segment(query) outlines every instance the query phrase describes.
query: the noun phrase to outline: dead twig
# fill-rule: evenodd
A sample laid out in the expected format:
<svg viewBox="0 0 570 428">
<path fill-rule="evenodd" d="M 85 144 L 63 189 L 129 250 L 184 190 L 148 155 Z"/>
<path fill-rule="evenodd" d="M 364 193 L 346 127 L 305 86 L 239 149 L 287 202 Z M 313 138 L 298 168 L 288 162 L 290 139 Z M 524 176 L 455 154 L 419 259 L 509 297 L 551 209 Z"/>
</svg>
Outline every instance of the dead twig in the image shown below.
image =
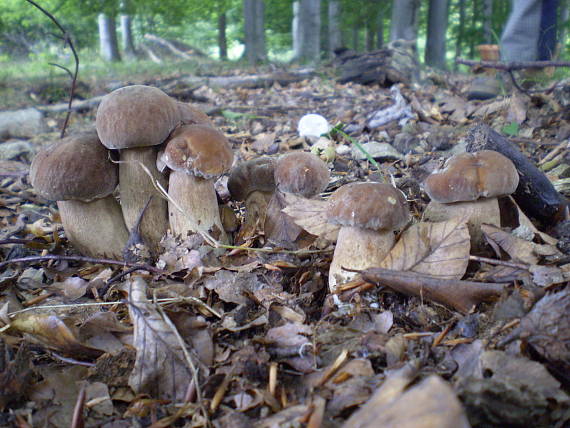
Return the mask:
<svg viewBox="0 0 570 428">
<path fill-rule="evenodd" d="M 152 266 L 110 259 L 102 259 L 80 256 L 45 255 L 43 256 L 34 256 L 11 259 L 0 263 L 0 269 L 10 264 L 23 263 L 27 264 L 30 263 L 47 261 L 51 260 L 60 261 L 74 261 L 98 264 L 107 264 L 124 266 L 137 267 L 137 270 L 146 270 L 153 273 L 160 274 L 167 274 L 167 272 Z"/>
</svg>

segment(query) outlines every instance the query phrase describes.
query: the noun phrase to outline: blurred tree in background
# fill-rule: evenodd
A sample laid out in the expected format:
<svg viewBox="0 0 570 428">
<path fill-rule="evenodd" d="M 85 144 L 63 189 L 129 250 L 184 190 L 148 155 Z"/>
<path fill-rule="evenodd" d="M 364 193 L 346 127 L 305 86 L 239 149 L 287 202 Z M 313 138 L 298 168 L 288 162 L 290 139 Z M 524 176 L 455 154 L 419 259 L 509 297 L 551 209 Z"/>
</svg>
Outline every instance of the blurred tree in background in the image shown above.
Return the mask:
<svg viewBox="0 0 570 428">
<path fill-rule="evenodd" d="M 80 50 L 97 53 L 108 60 L 127 60 L 144 56 L 145 35 L 151 34 L 167 40 L 182 42 L 214 58 L 237 60 L 242 59 L 255 63 L 266 61 L 285 61 L 314 62 L 330 57 L 334 49 L 342 46 L 358 51 L 375 50 L 389 40 L 404 38 L 417 40 L 417 48 L 428 64 L 442 68 L 451 62 L 454 56 L 476 57 L 476 45 L 483 43 L 497 43 L 510 9 L 510 2 L 503 0 L 432 0 L 424 2 L 417 0 L 221 0 L 206 1 L 188 0 L 44 0 L 39 3 L 54 15 L 71 34 Z M 61 41 L 57 38 L 51 22 L 25 0 L 1 0 L 0 5 L 0 53 L 4 58 L 23 59 L 49 54 L 61 55 Z M 568 55 L 568 0 L 562 0 L 558 13 L 559 18 L 560 56 Z"/>
</svg>

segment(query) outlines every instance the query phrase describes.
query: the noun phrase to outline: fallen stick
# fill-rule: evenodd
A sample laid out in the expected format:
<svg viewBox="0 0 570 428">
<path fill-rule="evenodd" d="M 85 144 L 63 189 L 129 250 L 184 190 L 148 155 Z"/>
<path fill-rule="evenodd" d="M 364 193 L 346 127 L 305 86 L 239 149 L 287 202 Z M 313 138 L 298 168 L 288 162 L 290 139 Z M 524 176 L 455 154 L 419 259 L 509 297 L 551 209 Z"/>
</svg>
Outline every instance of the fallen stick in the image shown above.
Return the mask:
<svg viewBox="0 0 570 428">
<path fill-rule="evenodd" d="M 501 294 L 507 283 L 485 283 L 469 281 L 443 279 L 428 275 L 407 271 L 398 271 L 380 268 L 370 268 L 361 272 L 363 279 L 374 284 L 386 286 L 400 293 L 423 298 L 452 308 L 463 313 L 467 313 L 476 305 L 484 301 L 493 300 Z"/>
</svg>

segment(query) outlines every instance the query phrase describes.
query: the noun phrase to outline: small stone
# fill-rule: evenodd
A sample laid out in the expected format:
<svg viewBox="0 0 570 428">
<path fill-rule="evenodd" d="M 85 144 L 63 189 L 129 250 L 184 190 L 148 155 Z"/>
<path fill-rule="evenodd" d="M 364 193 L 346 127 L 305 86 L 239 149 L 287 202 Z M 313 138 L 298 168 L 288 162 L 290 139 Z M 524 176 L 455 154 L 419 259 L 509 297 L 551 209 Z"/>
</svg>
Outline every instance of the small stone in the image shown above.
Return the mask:
<svg viewBox="0 0 570 428">
<path fill-rule="evenodd" d="M 371 157 L 375 159 L 387 160 L 403 160 L 404 156 L 388 143 L 372 142 L 361 144 L 363 148 Z M 367 159 L 365 155 L 358 147 L 354 146 L 352 148 L 352 157 L 358 160 L 362 160 Z"/>
</svg>

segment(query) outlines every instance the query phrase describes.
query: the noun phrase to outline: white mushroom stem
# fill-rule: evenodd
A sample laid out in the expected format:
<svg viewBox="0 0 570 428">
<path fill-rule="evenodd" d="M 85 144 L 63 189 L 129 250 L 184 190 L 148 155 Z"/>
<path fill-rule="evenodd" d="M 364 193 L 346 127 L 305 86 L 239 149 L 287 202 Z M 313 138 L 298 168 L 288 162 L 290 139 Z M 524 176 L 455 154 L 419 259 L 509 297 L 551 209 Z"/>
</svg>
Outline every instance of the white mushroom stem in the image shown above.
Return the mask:
<svg viewBox="0 0 570 428">
<path fill-rule="evenodd" d="M 484 247 L 485 241 L 481 229 L 481 223 L 489 224 L 500 227 L 500 210 L 497 198 L 482 198 L 475 201 L 460 202 L 444 204 L 431 201 L 424 211 L 423 220 L 429 222 L 440 222 L 458 218 L 465 218 L 471 238 L 472 253 L 480 252 Z"/>
<path fill-rule="evenodd" d="M 222 243 L 228 243 L 227 236 L 221 222 L 213 180 L 208 180 L 196 177 L 180 171 L 172 171 L 170 175 L 168 193 L 171 200 L 168 204 L 169 216 L 169 222 L 172 233 L 176 236 L 186 237 L 188 233 L 206 232 Z"/>
<path fill-rule="evenodd" d="M 73 245 L 80 253 L 94 257 L 108 257 L 122 260 L 122 252 L 127 242 L 129 234 L 124 222 L 120 206 L 113 196 L 109 196 L 88 202 L 70 200 L 66 201 L 58 201 L 57 204 L 66 236 Z"/>
<path fill-rule="evenodd" d="M 395 242 L 395 236 L 393 231 L 376 231 L 354 227 L 343 226 L 339 232 L 335 249 L 329 271 L 329 288 L 331 292 L 335 292 L 339 285 L 350 281 L 358 274 L 355 272 L 349 272 L 342 269 L 343 267 L 351 269 L 360 270 L 379 266 L 381 261 L 383 260 L 392 248 Z"/>
<path fill-rule="evenodd" d="M 152 200 L 144 213 L 140 227 L 141 236 L 154 254 L 158 252 L 159 242 L 166 233 L 168 226 L 167 201 L 157 191 L 153 181 L 157 181 L 166 189 L 166 178 L 157 170 L 156 163 L 157 152 L 153 146 L 121 150 L 121 163 L 119 167 L 119 187 L 121 206 L 126 225 L 129 232 L 135 225 L 143 209 L 152 195 Z"/>
</svg>

